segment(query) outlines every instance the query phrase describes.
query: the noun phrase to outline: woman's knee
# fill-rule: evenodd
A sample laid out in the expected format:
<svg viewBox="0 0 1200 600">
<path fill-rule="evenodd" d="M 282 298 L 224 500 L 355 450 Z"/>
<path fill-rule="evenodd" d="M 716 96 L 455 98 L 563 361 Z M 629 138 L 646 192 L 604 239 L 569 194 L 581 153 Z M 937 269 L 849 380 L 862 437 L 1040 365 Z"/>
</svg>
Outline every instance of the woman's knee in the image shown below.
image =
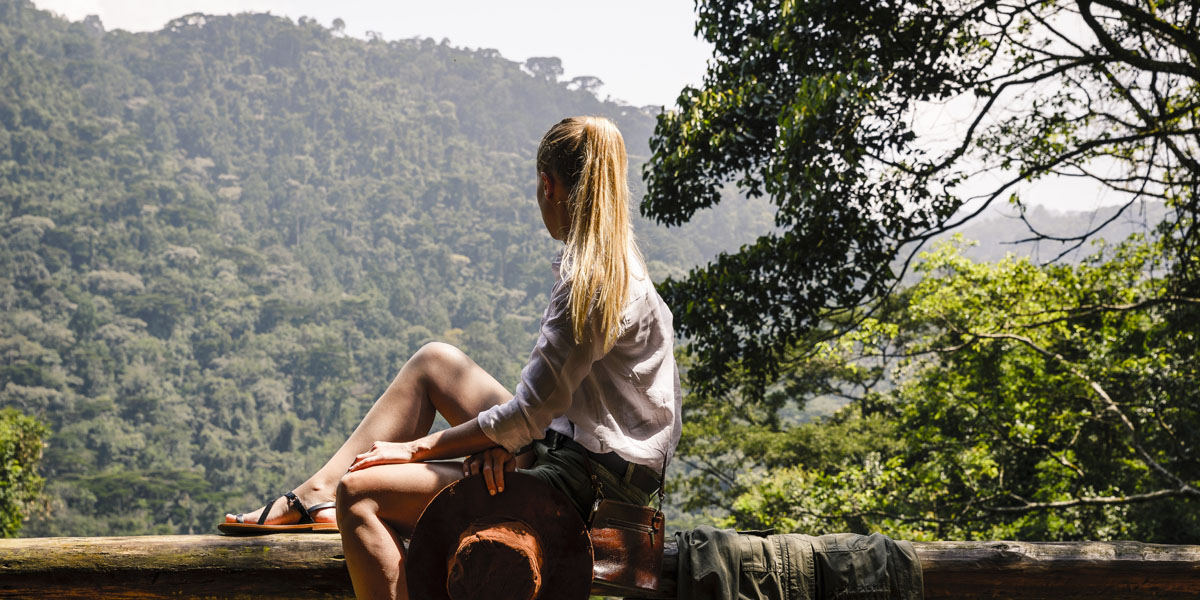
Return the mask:
<svg viewBox="0 0 1200 600">
<path fill-rule="evenodd" d="M 347 472 L 340 480 L 336 494 L 336 508 L 338 521 L 342 522 L 348 518 L 365 516 L 363 511 L 372 512 L 375 503 L 370 494 L 369 476 L 360 471 Z"/>
<path fill-rule="evenodd" d="M 409 363 L 426 373 L 443 373 L 461 368 L 469 363 L 469 359 L 463 351 L 452 345 L 440 342 L 430 342 L 421 347 L 410 359 Z"/>
</svg>

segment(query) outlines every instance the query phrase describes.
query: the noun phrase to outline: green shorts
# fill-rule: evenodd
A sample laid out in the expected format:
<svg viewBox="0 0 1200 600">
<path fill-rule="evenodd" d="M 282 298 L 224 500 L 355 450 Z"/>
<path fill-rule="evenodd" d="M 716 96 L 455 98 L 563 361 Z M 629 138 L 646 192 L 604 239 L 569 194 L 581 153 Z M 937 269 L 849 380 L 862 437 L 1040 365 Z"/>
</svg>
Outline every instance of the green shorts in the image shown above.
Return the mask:
<svg viewBox="0 0 1200 600">
<path fill-rule="evenodd" d="M 594 491 L 589 477 L 585 454 L 577 449 L 568 447 L 554 447 L 543 440 L 534 440 L 533 447 L 536 457 L 534 465 L 521 471 L 537 478 L 566 494 L 586 522 L 589 518 L 595 499 Z M 648 506 L 651 498 L 649 494 L 634 486 L 595 461 L 591 461 L 591 468 L 598 480 L 603 498 Z"/>
</svg>

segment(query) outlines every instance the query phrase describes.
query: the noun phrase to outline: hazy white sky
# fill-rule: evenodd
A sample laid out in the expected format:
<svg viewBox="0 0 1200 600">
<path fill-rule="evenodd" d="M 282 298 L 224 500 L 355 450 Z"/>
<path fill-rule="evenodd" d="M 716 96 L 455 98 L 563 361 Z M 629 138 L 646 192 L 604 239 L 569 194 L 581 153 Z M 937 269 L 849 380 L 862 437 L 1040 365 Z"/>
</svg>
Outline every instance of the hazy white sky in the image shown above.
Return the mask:
<svg viewBox="0 0 1200 600">
<path fill-rule="evenodd" d="M 413 37 L 448 38 L 454 46 L 496 49 L 508 59 L 522 62 L 532 56 L 556 56 L 562 59 L 567 79 L 580 75 L 595 75 L 607 84 L 598 93 L 638 105 L 672 105 L 681 88 L 700 84 L 712 47 L 693 36 L 695 20 L 693 0 L 614 0 L 579 2 L 556 0 L 463 0 L 439 2 L 427 0 L 343 0 L 337 3 L 317 0 L 33 0 L 36 5 L 78 21 L 91 13 L 99 16 L 107 29 L 138 31 L 158 30 L 172 18 L 191 13 L 224 14 L 246 12 L 267 12 L 296 19 L 307 15 L 327 26 L 340 17 L 345 21 L 347 33 L 363 38 L 367 31 L 378 31 L 386 40 Z"/>
</svg>

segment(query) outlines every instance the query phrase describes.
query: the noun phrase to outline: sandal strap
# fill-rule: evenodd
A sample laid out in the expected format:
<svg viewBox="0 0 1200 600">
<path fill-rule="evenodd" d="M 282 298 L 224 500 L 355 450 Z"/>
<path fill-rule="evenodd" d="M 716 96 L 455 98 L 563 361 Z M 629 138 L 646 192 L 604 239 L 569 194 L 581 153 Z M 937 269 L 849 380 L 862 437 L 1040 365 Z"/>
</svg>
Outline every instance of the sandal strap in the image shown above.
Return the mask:
<svg viewBox="0 0 1200 600">
<path fill-rule="evenodd" d="M 257 523 L 259 525 L 265 525 L 265 522 L 268 517 L 273 506 L 277 499 L 277 497 L 272 497 L 266 504 L 261 513 Z"/>
<path fill-rule="evenodd" d="M 304 505 L 294 493 L 289 491 L 282 495 L 288 503 L 289 507 L 295 507 L 300 514 L 299 524 L 310 524 L 315 523 L 311 513 L 335 506 L 336 502 L 327 502 L 316 504 L 310 507 L 305 507 Z M 257 522 L 258 525 L 264 525 L 278 497 L 272 497 L 265 505 Z M 235 517 L 236 523 L 244 523 L 244 515 L 240 513 Z"/>
<path fill-rule="evenodd" d="M 310 524 L 315 522 L 310 513 L 308 508 L 302 503 L 294 493 L 289 491 L 283 495 L 288 501 L 290 505 L 296 508 L 300 512 L 301 517 L 297 524 Z"/>
<path fill-rule="evenodd" d="M 307 508 L 310 514 L 329 508 L 332 508 L 336 506 L 336 502 L 331 501 L 329 502 L 325 502 L 313 505 Z"/>
</svg>

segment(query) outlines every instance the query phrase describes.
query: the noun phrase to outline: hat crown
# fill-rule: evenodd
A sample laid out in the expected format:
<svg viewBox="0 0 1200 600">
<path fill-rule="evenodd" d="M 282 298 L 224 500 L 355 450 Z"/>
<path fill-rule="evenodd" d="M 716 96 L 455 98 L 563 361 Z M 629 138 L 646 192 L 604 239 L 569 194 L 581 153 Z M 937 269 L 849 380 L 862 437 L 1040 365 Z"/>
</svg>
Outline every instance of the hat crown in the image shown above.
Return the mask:
<svg viewBox="0 0 1200 600">
<path fill-rule="evenodd" d="M 535 600 L 543 584 L 541 573 L 543 563 L 542 546 L 536 532 L 527 524 L 521 521 L 509 521 L 495 522 L 491 519 L 481 519 L 470 526 L 462 534 L 453 554 L 448 558 L 446 588 L 450 600 L 474 600 L 484 598 L 499 600 Z"/>
</svg>

